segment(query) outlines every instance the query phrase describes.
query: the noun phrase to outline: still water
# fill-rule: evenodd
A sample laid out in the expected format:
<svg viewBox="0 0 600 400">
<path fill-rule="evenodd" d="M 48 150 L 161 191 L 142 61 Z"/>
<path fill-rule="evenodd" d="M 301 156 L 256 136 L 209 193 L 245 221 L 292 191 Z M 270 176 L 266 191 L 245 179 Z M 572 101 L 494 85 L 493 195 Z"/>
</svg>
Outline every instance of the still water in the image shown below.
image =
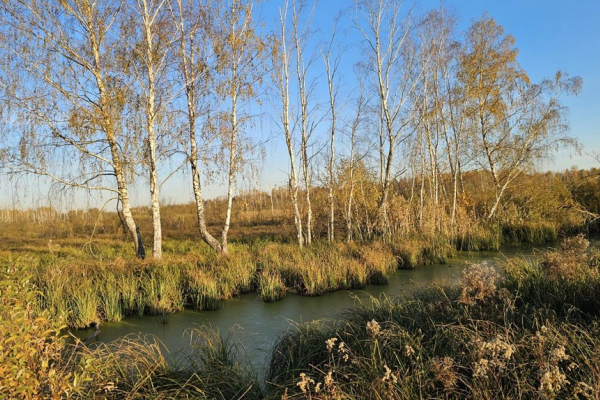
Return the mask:
<svg viewBox="0 0 600 400">
<path fill-rule="evenodd" d="M 409 294 L 417 288 L 429 285 L 456 285 L 462 277 L 462 272 L 469 264 L 484 262 L 490 264 L 496 264 L 505 257 L 517 254 L 530 255 L 534 249 L 524 247 L 497 252 L 462 253 L 444 264 L 418 267 L 411 270 L 399 270 L 391 276 L 387 285 L 378 286 L 370 285 L 361 290 L 341 291 L 326 294 L 319 297 L 305 297 L 290 293 L 281 301 L 273 303 L 262 302 L 255 292 L 224 301 L 219 311 L 196 311 L 188 310 L 163 317 L 159 316 L 129 317 L 117 323 L 103 323 L 100 328 L 100 333 L 95 337 L 95 342 L 108 342 L 129 334 L 153 335 L 161 341 L 171 353 L 189 348 L 189 336 L 185 332 L 190 328 L 208 326 L 218 329 L 223 336 L 233 329 L 236 333 L 236 338 L 243 347 L 243 351 L 256 371 L 263 370 L 274 342 L 281 333 L 298 323 L 324 319 L 332 319 L 344 311 L 355 306 L 362 301 L 368 302 L 371 296 L 377 297 L 383 295 L 390 297 Z M 92 331 L 80 331 L 76 334 L 83 338 Z"/>
</svg>

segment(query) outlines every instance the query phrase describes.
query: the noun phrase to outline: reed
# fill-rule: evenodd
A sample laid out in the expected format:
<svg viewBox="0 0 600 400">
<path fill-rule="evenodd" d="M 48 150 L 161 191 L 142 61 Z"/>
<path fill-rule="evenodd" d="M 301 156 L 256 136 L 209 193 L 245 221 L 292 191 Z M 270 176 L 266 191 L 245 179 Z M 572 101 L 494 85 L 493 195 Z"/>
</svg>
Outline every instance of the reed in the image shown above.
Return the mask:
<svg viewBox="0 0 600 400">
<path fill-rule="evenodd" d="M 231 254 L 222 256 L 208 253 L 191 242 L 185 242 L 178 246 L 173 241 L 169 246 L 170 251 L 190 251 L 182 255 L 166 254 L 161 262 L 129 260 L 118 257 L 111 261 L 88 258 L 82 264 L 75 259 L 37 258 L 37 281 L 44 294 L 44 304 L 54 313 L 69 313 L 69 326 L 84 327 L 88 324 L 102 320 L 117 321 L 128 315 L 137 314 L 163 315 L 180 310 L 187 304 L 198 310 L 220 309 L 222 301 L 237 295 L 256 290 L 264 301 L 272 301 L 283 298 L 290 289 L 302 295 L 317 296 L 331 291 L 364 287 L 366 283 L 383 284 L 395 268 L 394 258 L 388 246 L 376 243 L 361 246 L 318 242 L 313 246 L 300 251 L 295 245 L 262 242 L 232 245 Z"/>
<path fill-rule="evenodd" d="M 105 241 L 92 256 L 81 251 L 69 250 L 67 245 L 60 245 L 65 254 L 43 254 L 32 257 L 36 272 L 35 279 L 43 295 L 43 305 L 55 314 L 68 313 L 70 327 L 80 327 L 102 320 L 117 321 L 128 315 L 158 314 L 163 315 L 180 310 L 187 304 L 198 310 L 215 310 L 221 307 L 222 301 L 241 294 L 256 291 L 265 302 L 280 299 L 289 291 L 308 296 L 318 296 L 330 291 L 363 288 L 367 284 L 385 284 L 392 273 L 398 268 L 413 268 L 419 265 L 445 261 L 454 251 L 451 243 L 459 247 L 484 248 L 496 246 L 501 236 L 496 228 L 483 228 L 475 226 L 468 235 L 450 237 L 442 236 L 432 237 L 421 235 L 397 236 L 388 243 L 376 241 L 369 243 L 330 243 L 320 240 L 301 250 L 294 244 L 258 240 L 247 243 L 232 243 L 229 255 L 215 255 L 204 245 L 190 240 L 168 241 L 163 261 L 157 262 L 118 257 L 109 260 L 104 258 L 116 248 Z"/>
<path fill-rule="evenodd" d="M 103 320 L 111 321 L 112 322 L 119 321 L 126 315 L 124 309 L 122 298 L 123 297 L 122 293 L 123 291 L 120 285 L 120 280 L 118 276 L 112 272 L 107 272 L 100 286 L 99 291 L 100 305 L 102 312 L 101 316 Z"/>
<path fill-rule="evenodd" d="M 328 274 L 324 266 L 321 262 L 314 258 L 310 258 L 298 267 L 301 279 L 300 284 L 298 288 L 299 294 L 310 296 L 317 296 L 326 293 L 330 288 Z"/>
<path fill-rule="evenodd" d="M 29 258 L 28 263 L 34 274 L 35 284 L 39 289 L 41 293 L 41 306 L 53 315 L 60 315 L 66 313 L 69 309 L 69 298 L 68 294 L 69 280 L 69 274 L 63 274 L 59 268 L 48 268 L 42 272 L 35 259 Z M 37 268 L 32 268 L 35 264 Z"/>
<path fill-rule="evenodd" d="M 186 387 L 196 389 L 204 398 L 225 400 L 230 399 L 262 399 L 263 395 L 255 373 L 248 365 L 237 337 L 242 333 L 238 327 L 234 327 L 224 337 L 218 330 L 204 326 L 186 331 L 186 335 L 189 337 L 190 351 L 180 356 L 179 361 L 174 368 L 180 376 L 186 378 Z"/>
<path fill-rule="evenodd" d="M 445 236 L 440 235 L 427 238 L 421 252 L 424 265 L 425 264 L 435 264 L 446 263 L 448 258 L 453 256 L 455 253 L 455 248 L 450 244 L 450 240 Z"/>
<path fill-rule="evenodd" d="M 8 350 L 0 359 L 0 397 L 12 399 L 64 398 L 83 399 L 97 398 L 108 399 L 132 399 L 141 398 L 168 399 L 177 398 L 222 399 L 244 398 L 250 400 L 259 399 L 263 397 L 255 375 L 242 356 L 234 336 L 221 337 L 218 332 L 209 328 L 194 329 L 190 335 L 190 345 L 192 352 L 175 356 L 173 360 L 168 362 L 166 357 L 167 351 L 157 339 L 149 336 L 131 335 L 110 343 L 96 343 L 88 347 L 63 334 L 67 315 L 53 315 L 43 304 L 46 300 L 41 296 L 35 278 L 35 264 L 32 258 L 17 259 L 7 258 L 0 261 L 0 348 Z"/>
<path fill-rule="evenodd" d="M 426 265 L 446 262 L 447 258 L 453 255 L 454 251 L 447 238 L 442 236 L 438 237 L 428 237 L 414 236 L 405 238 L 395 238 L 391 245 L 393 253 L 397 259 L 398 267 L 404 269 L 409 269 L 414 268 L 419 265 Z"/>
<path fill-rule="evenodd" d="M 387 298 L 375 299 L 345 314 L 336 321 L 315 323 L 296 327 L 284 334 L 274 346 L 267 376 L 270 383 L 267 399 L 362 398 L 399 398 L 406 399 L 439 398 L 597 398 L 600 394 L 600 368 L 595 361 L 600 353 L 600 324 L 598 320 L 598 297 L 592 298 L 588 295 L 598 289 L 596 277 L 599 269 L 595 252 L 585 253 L 586 243 L 582 238 L 563 244 L 561 251 L 543 253 L 538 261 L 523 259 L 508 261 L 503 271 L 477 264 L 466 272 L 463 286 L 455 288 L 427 288 L 408 298 L 396 300 Z M 577 289 L 588 294 L 573 293 Z"/>
<path fill-rule="evenodd" d="M 107 344 L 100 344 L 91 348 L 81 348 L 77 355 L 79 362 L 74 374 L 78 377 L 74 390 L 78 398 L 131 399 L 138 398 L 171 399 L 175 398 L 216 399 L 226 400 L 235 398 L 258 399 L 262 397 L 253 372 L 248 366 L 240 364 L 235 358 L 237 354 L 234 341 L 220 336 L 218 332 L 208 328 L 194 329 L 191 334 L 191 352 L 184 356 L 181 354 L 174 360 L 167 361 L 165 355 L 167 351 L 157 339 L 147 336 L 131 335 Z"/>
<path fill-rule="evenodd" d="M 89 348 L 81 347 L 81 351 L 77 356 L 79 363 L 75 373 L 79 378 L 77 384 L 79 390 L 87 392 L 91 398 L 101 397 L 112 399 L 125 397 L 130 398 L 157 397 L 170 391 L 169 389 L 180 386 L 169 380 L 169 367 L 164 356 L 165 350 L 161 343 L 152 337 L 139 335 L 130 335 L 113 342 L 105 344 L 101 343 Z"/>
<path fill-rule="evenodd" d="M 214 276 L 201 268 L 198 267 L 187 271 L 186 291 L 189 300 L 193 308 L 197 310 L 217 310 L 221 308 L 222 304 L 221 295 L 217 281 Z"/>
<path fill-rule="evenodd" d="M 514 246 L 523 243 L 537 244 L 537 245 L 555 242 L 558 238 L 558 231 L 554 223 L 543 221 L 530 221 L 517 224 L 507 224 L 502 227 L 502 234 L 503 242 Z"/>
<path fill-rule="evenodd" d="M 377 284 L 379 283 L 372 279 L 373 274 L 366 264 L 352 258 L 343 260 L 347 268 L 346 273 L 347 273 L 349 286 L 348 289 L 362 289 L 368 284 Z"/>
<path fill-rule="evenodd" d="M 102 295 L 84 288 L 108 273 L 100 269 L 78 271 L 56 259 L 41 269 L 34 257 L 0 259 L 0 348 L 11 350 L 0 361 L 0 393 L 8 398 L 123 398 L 278 399 L 485 398 L 558 398 L 591 399 L 600 397 L 600 322 L 598 293 L 600 289 L 600 253 L 582 236 L 564 241 L 559 249 L 541 253 L 537 259 L 519 258 L 507 260 L 501 270 L 478 264 L 466 270 L 462 286 L 425 288 L 408 297 L 372 299 L 334 320 L 295 325 L 279 338 L 272 350 L 263 389 L 236 342 L 234 332 L 224 336 L 207 326 L 188 331 L 191 351 L 167 361 L 164 346 L 152 337 L 130 336 L 111 343 L 88 346 L 68 342 L 62 333 L 67 319 L 83 324 L 95 310 L 103 310 Z M 333 277 L 344 270 L 347 275 L 355 267 L 344 267 L 345 260 L 356 260 L 355 248 L 322 247 L 310 255 L 302 255 L 306 264 L 323 260 L 334 265 Z M 140 263 L 129 274 L 136 283 L 167 272 L 166 264 Z M 200 265 L 179 265 L 178 283 L 194 275 L 199 282 L 215 273 Z M 52 304 L 62 305 L 43 294 L 49 287 L 64 291 L 69 313 L 58 313 Z M 65 288 L 56 280 L 44 282 L 39 276 L 58 277 L 65 271 Z M 124 292 L 117 278 L 110 283 L 115 292 Z M 155 291 L 171 298 L 167 283 L 163 292 Z M 120 268 L 127 265 L 117 263 L 106 268 Z M 85 297 L 94 292 L 96 301 Z M 327 285 L 334 286 L 325 274 Z"/>
<path fill-rule="evenodd" d="M 455 235 L 452 241 L 456 249 L 460 251 L 495 251 L 499 250 L 502 243 L 502 232 L 499 226 L 493 225 L 484 226 L 482 225 L 475 225 L 466 229 L 465 229 L 460 233 Z"/>
<path fill-rule="evenodd" d="M 118 290 L 121 297 L 121 307 L 123 316 L 132 315 L 138 312 L 143 313 L 142 301 L 141 296 L 138 290 L 138 276 L 136 271 L 127 270 L 116 273 L 116 277 Z"/>
<path fill-rule="evenodd" d="M 288 290 L 279 272 L 275 270 L 269 269 L 260 272 L 258 280 L 258 290 L 261 300 L 268 302 L 272 302 L 280 300 L 284 298 Z"/>
<path fill-rule="evenodd" d="M 414 268 L 419 264 L 420 260 L 419 256 L 421 250 L 418 246 L 413 243 L 404 243 L 402 244 L 398 244 L 394 246 L 394 253 L 397 259 L 398 267 L 402 269 L 410 269 Z"/>
<path fill-rule="evenodd" d="M 377 242 L 367 246 L 361 247 L 359 251 L 359 260 L 365 265 L 368 272 L 368 283 L 379 285 L 387 284 L 389 275 L 397 269 L 397 263 L 391 249 L 381 243 Z"/>
<path fill-rule="evenodd" d="M 306 263 L 310 255 L 308 251 L 302 252 L 296 246 L 285 244 L 280 245 L 274 244 L 270 244 L 263 249 L 259 254 L 258 258 L 260 265 L 264 268 L 274 268 L 278 270 L 285 282 L 287 287 L 300 293 L 302 285 L 302 272 L 300 267 Z"/>
<path fill-rule="evenodd" d="M 92 285 L 93 281 L 86 281 L 87 285 L 72 287 L 69 291 L 69 326 L 76 328 L 85 328 L 100 322 L 100 297 L 94 286 L 88 286 L 87 284 Z"/>
<path fill-rule="evenodd" d="M 600 266 L 598 262 L 598 249 L 589 250 L 589 241 L 580 235 L 574 238 L 563 241 L 560 250 L 545 251 L 536 258 L 512 258 L 505 263 L 505 285 L 509 291 L 518 291 L 520 295 L 520 301 L 539 307 L 543 306 L 549 308 L 560 316 L 564 316 L 574 313 L 583 313 L 595 316 L 600 315 L 600 310 L 598 306 L 598 293 L 600 293 Z"/>
<path fill-rule="evenodd" d="M 244 293 L 248 293 L 256 289 L 256 275 L 257 267 L 252 253 L 248 250 L 247 246 L 236 246 L 232 249 L 232 253 L 225 256 L 218 257 L 211 267 L 211 270 L 218 274 L 223 287 L 223 291 L 225 298 Z"/>
<path fill-rule="evenodd" d="M 166 314 L 182 310 L 184 302 L 179 268 L 173 268 L 166 263 L 158 263 L 156 264 L 149 264 L 142 273 L 139 281 L 141 289 L 145 299 L 144 312 L 153 315 L 157 315 Z"/>
</svg>

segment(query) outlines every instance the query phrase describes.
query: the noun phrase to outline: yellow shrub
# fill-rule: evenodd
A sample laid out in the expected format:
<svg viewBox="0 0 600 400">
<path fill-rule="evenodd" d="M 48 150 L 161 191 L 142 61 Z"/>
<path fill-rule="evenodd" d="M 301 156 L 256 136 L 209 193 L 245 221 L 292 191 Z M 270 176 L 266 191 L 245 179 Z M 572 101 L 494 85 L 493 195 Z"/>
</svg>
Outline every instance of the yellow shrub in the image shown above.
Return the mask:
<svg viewBox="0 0 600 400">
<path fill-rule="evenodd" d="M 26 260 L 9 261 L 0 265 L 0 398 L 19 399 L 44 398 L 64 398 L 73 393 L 70 374 L 63 367 L 63 358 L 66 347 L 65 340 L 60 334 L 62 327 L 60 323 L 51 319 L 48 311 L 41 311 L 38 306 L 38 294 L 33 286 Z"/>
</svg>

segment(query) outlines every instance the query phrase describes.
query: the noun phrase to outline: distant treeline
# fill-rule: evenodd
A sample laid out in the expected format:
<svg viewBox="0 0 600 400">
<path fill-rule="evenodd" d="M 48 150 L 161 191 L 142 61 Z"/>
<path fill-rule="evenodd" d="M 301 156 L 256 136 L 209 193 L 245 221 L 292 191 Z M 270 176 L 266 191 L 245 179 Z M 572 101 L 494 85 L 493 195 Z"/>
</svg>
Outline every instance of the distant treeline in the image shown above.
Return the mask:
<svg viewBox="0 0 600 400">
<path fill-rule="evenodd" d="M 428 182 L 418 177 L 394 180 L 390 206 L 390 222 L 395 236 L 404 237 L 416 235 L 431 236 L 436 235 L 459 236 L 474 230 L 495 227 L 507 234 L 516 227 L 547 227 L 557 234 L 582 230 L 597 230 L 596 216 L 600 213 L 600 169 L 581 170 L 574 168 L 568 171 L 522 174 L 507 193 L 507 199 L 493 220 L 486 219 L 486 211 L 495 198 L 487 173 L 475 171 L 464 173 L 457 205 L 457 222 L 453 228 L 450 222 L 450 203 L 444 200 L 435 205 L 430 196 Z M 102 211 L 96 208 L 61 212 L 49 207 L 25 210 L 0 210 L 1 235 L 4 239 L 23 240 L 42 240 L 102 238 L 108 239 L 125 238 L 125 231 L 117 211 Z M 262 238 L 283 241 L 294 241 L 294 217 L 287 187 L 277 187 L 270 191 L 253 191 L 241 193 L 234 198 L 231 237 L 239 242 Z M 353 220 L 351 236 L 353 240 L 368 241 L 373 239 L 377 215 L 377 180 L 363 169 L 364 174 L 355 176 L 356 182 L 355 205 L 350 216 Z M 164 237 L 174 239 L 197 238 L 197 224 L 195 203 L 162 206 Z M 324 187 L 313 188 L 315 238 L 327 239 L 328 190 Z M 209 229 L 217 232 L 227 207 L 226 199 L 218 198 L 204 202 Z M 348 236 L 345 223 L 348 216 L 343 206 L 347 200 L 348 188 L 343 176 L 339 176 L 336 189 L 338 231 Z M 143 236 L 150 239 L 152 230 L 150 207 L 136 207 L 133 211 Z M 301 210 L 305 211 L 304 203 L 300 202 Z"/>
</svg>

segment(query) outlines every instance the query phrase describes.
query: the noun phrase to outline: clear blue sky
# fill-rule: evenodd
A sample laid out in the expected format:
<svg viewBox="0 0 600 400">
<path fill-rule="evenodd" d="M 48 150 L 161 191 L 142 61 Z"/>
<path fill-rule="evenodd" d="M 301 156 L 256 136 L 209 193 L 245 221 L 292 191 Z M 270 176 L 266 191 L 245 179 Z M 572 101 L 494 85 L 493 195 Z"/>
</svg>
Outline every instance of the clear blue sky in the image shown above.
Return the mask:
<svg viewBox="0 0 600 400">
<path fill-rule="evenodd" d="M 578 138 L 583 148 L 581 156 L 572 150 L 561 151 L 540 165 L 541 170 L 563 170 L 575 165 L 582 168 L 589 168 L 597 164 L 587 153 L 600 150 L 600 0 L 579 0 L 570 2 L 563 0 L 476 0 L 416 1 L 412 0 L 402 3 L 406 11 L 412 7 L 417 14 L 422 14 L 441 5 L 453 11 L 457 19 L 457 36 L 462 36 L 474 19 L 479 19 L 486 13 L 504 27 L 506 33 L 514 36 L 519 53 L 518 60 L 533 82 L 554 76 L 558 69 L 572 76 L 578 75 L 583 78 L 583 88 L 579 95 L 563 98 L 563 104 L 569 107 L 569 119 L 571 123 L 571 133 Z M 276 140 L 268 148 L 273 155 L 266 160 L 262 184 L 269 186 L 286 182 L 286 159 L 284 143 Z M 325 41 L 331 29 L 331 21 L 341 8 L 353 7 L 354 1 L 320 1 L 317 5 L 314 23 Z M 277 9 L 284 0 L 270 0 L 263 5 L 262 18 L 268 26 L 277 16 Z M 340 36 L 348 42 L 356 44 L 359 37 L 355 31 L 342 29 Z M 355 48 L 347 53 L 350 58 L 360 57 L 360 52 Z M 322 128 L 327 130 L 327 121 Z M 347 21 L 343 25 L 352 25 Z"/>
<path fill-rule="evenodd" d="M 520 51 L 519 56 L 520 64 L 529 74 L 534 82 L 553 75 L 559 69 L 573 76 L 577 75 L 583 77 L 583 89 L 577 97 L 564 98 L 564 103 L 570 110 L 571 131 L 581 142 L 584 152 L 600 151 L 600 0 L 576 0 L 572 1 L 558 0 L 454 0 L 443 3 L 455 8 L 459 19 L 459 27 L 464 31 L 473 18 L 479 18 L 485 11 L 516 38 L 516 44 Z M 571 155 L 567 152 L 560 152 L 553 161 L 545 162 L 544 169 L 560 170 L 575 165 L 585 168 L 597 165 L 590 157 Z M 435 6 L 438 2 L 422 2 L 424 6 L 430 5 Z"/>
<path fill-rule="evenodd" d="M 514 35 L 519 52 L 518 60 L 534 82 L 553 75 L 559 69 L 573 76 L 578 75 L 583 78 L 583 87 L 579 96 L 562 99 L 570 109 L 571 133 L 578 138 L 583 147 L 583 152 L 600 151 L 600 0 L 477 0 L 415 1 L 405 1 L 403 6 L 407 9 L 414 6 L 416 13 L 421 14 L 442 4 L 447 8 L 454 10 L 458 21 L 458 36 L 462 34 L 474 19 L 479 19 L 485 12 L 505 28 L 505 32 Z M 283 139 L 279 136 L 266 144 L 267 157 L 262 166 L 262 175 L 259 182 L 254 182 L 255 186 L 266 188 L 287 183 L 288 162 Z M 314 24 L 320 31 L 318 41 L 327 40 L 333 18 L 341 9 L 353 7 L 354 0 L 320 0 L 316 9 Z M 574 165 L 585 169 L 598 164 L 586 154 L 577 155 L 570 151 L 561 152 L 540 167 L 545 170 L 562 170 Z M 177 176 L 163 186 L 161 196 L 168 202 L 177 203 L 193 200 L 189 176 Z M 268 30 L 273 26 L 283 0 L 266 0 L 255 9 Z M 147 190 L 143 183 L 131 190 L 133 204 L 149 204 Z M 209 197 L 225 194 L 224 185 L 218 183 L 205 186 L 205 194 Z M 348 43 L 357 41 L 357 32 L 350 29 L 340 31 L 339 36 Z M 78 201 L 78 206 L 99 205 L 108 197 L 98 195 L 88 203 L 84 200 Z M 10 190 L 3 189 L 0 195 L 0 206 L 10 206 Z M 361 56 L 355 47 L 348 52 L 348 68 L 355 62 L 351 59 Z M 257 130 L 270 131 L 269 122 L 258 124 Z M 30 194 L 23 201 L 22 206 L 39 197 Z M 46 203 L 43 199 L 47 193 L 42 193 L 38 205 Z M 326 131 L 328 124 L 326 120 L 321 129 Z M 269 109 L 270 103 L 266 102 L 262 108 Z M 351 71 L 345 71 L 344 76 L 351 76 Z M 322 68 L 319 60 L 316 68 Z M 6 189 L 4 180 L 0 185 Z M 347 21 L 342 25 L 352 25 Z M 29 187 L 37 187 L 33 182 Z"/>
</svg>

